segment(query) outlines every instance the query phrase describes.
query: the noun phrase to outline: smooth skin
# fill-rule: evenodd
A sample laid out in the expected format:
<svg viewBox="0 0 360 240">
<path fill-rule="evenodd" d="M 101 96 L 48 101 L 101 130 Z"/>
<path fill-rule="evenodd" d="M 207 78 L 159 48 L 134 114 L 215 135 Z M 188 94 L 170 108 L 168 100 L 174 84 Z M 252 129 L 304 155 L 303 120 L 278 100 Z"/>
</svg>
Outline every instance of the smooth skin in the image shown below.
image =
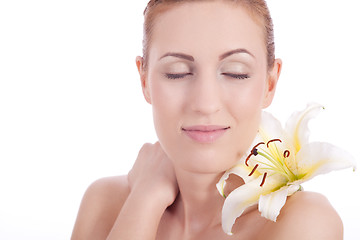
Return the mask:
<svg viewBox="0 0 360 240">
<path fill-rule="evenodd" d="M 342 239 L 343 229 L 341 220 L 326 198 L 317 193 L 299 192 L 290 197 L 281 212 L 276 223 L 271 222 L 260 216 L 256 206 L 248 209 L 235 223 L 232 236 L 225 235 L 221 227 L 221 211 L 224 199 L 217 191 L 215 185 L 225 170 L 233 166 L 249 147 L 257 131 L 262 109 L 270 105 L 274 95 L 282 64 L 278 58 L 271 70 L 267 68 L 266 51 L 262 26 L 243 8 L 224 1 L 205 1 L 193 3 L 188 2 L 177 5 L 157 17 L 151 43 L 147 69 L 143 68 L 143 60 L 140 56 L 136 60 L 145 99 L 153 106 L 154 122 L 159 142 L 143 146 L 133 167 L 127 176 L 104 178 L 93 183 L 86 192 L 82 201 L 72 236 L 72 240 L 119 239 L 143 240 L 150 239 L 193 239 L 202 240 L 220 239 L 317 240 L 335 240 Z M 195 141 L 186 134 L 186 129 L 193 126 L 210 126 L 223 126 L 227 129 L 223 136 L 209 143 Z M 244 183 L 240 178 L 232 176 L 227 192 Z"/>
</svg>

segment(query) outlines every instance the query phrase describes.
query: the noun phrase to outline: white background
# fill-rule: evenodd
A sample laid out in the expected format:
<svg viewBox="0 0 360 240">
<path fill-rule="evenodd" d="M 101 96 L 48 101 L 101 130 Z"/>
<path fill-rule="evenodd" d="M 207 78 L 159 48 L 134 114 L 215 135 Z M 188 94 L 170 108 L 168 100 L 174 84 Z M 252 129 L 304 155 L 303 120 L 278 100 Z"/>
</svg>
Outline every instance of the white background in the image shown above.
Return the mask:
<svg viewBox="0 0 360 240">
<path fill-rule="evenodd" d="M 132 165 L 143 142 L 157 141 L 152 124 L 151 107 L 143 99 L 134 59 L 141 54 L 142 24 L 142 13 L 147 1 L 41 0 L 0 0 L 0 239 L 69 239 L 83 193 L 91 182 L 105 176 L 126 174 Z M 357 0 L 311 0 L 293 1 L 269 0 L 276 31 L 277 56 L 283 58 L 284 66 L 276 97 L 270 111 L 284 122 L 293 111 L 303 109 L 308 102 L 318 102 L 326 106 L 326 110 L 317 118 L 311 122 L 312 139 L 331 142 L 347 150 L 356 157 L 360 156 L 359 144 L 360 123 L 359 105 L 360 101 L 359 86 L 360 53 L 359 14 L 360 7 Z M 320 192 L 326 195 L 342 217 L 345 225 L 345 240 L 360 239 L 358 227 L 360 223 L 360 181 L 359 172 L 344 170 L 319 177 L 304 185 L 306 189 Z"/>
</svg>

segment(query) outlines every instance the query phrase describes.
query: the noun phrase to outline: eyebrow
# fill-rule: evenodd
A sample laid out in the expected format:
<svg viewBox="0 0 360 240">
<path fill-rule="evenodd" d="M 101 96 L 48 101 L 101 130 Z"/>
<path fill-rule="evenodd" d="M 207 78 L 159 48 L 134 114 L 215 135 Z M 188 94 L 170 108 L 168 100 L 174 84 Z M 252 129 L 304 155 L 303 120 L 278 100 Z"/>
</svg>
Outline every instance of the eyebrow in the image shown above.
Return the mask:
<svg viewBox="0 0 360 240">
<path fill-rule="evenodd" d="M 183 59 L 194 62 L 194 57 L 191 56 L 186 54 L 180 53 L 170 52 L 165 54 L 159 59 L 159 60 L 166 57 L 170 56 Z"/>
<path fill-rule="evenodd" d="M 195 61 L 193 56 L 181 53 L 172 52 L 168 52 L 159 58 L 159 60 L 166 57 L 170 57 L 168 56 L 184 59 L 193 62 Z M 223 54 L 219 56 L 219 60 L 222 60 L 234 54 L 243 53 L 247 54 L 255 58 L 255 57 L 252 53 L 245 49 L 241 48 L 237 49 L 236 49 L 226 52 Z"/>
<path fill-rule="evenodd" d="M 234 54 L 243 53 L 245 53 L 253 57 L 254 59 L 255 57 L 252 53 L 245 49 L 241 48 L 237 49 L 235 49 L 227 52 L 219 56 L 219 60 L 222 60 Z"/>
</svg>

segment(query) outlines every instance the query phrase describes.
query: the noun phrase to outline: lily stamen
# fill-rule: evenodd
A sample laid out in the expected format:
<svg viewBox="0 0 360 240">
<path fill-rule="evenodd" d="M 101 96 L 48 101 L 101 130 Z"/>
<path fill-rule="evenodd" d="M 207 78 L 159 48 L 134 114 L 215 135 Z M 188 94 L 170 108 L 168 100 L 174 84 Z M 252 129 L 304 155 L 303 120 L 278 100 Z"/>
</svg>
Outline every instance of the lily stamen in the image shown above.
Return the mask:
<svg viewBox="0 0 360 240">
<path fill-rule="evenodd" d="M 248 156 L 245 161 L 245 165 L 248 166 L 249 166 L 248 163 L 249 160 L 252 155 L 257 156 L 258 154 L 258 152 L 257 147 L 263 144 L 266 144 L 263 142 L 259 142 L 261 143 L 256 144 L 252 149 L 250 154 Z"/>
<path fill-rule="evenodd" d="M 283 142 L 279 139 L 273 139 L 269 141 L 268 141 L 266 145 L 267 147 L 268 148 L 269 148 L 269 144 L 272 142 L 279 141 L 281 143 Z"/>
<path fill-rule="evenodd" d="M 290 169 L 284 159 L 290 157 L 290 150 L 285 150 L 281 155 L 276 145 L 275 146 L 277 153 L 277 154 L 271 152 L 271 148 L 270 143 L 278 142 L 282 143 L 282 139 L 273 139 L 268 141 L 266 142 L 268 143 L 261 142 L 255 145 L 250 152 L 245 161 L 245 165 L 249 168 L 249 162 L 252 156 L 256 156 L 259 155 L 263 157 L 268 160 L 269 160 L 270 164 L 265 162 L 261 161 L 258 159 L 254 160 L 258 163 L 255 165 L 265 165 L 269 167 L 268 169 L 283 175 L 291 181 L 295 180 L 296 177 Z M 258 168 L 257 166 L 254 166 L 249 176 L 252 176 L 254 173 Z M 258 148 L 258 147 L 263 144 L 266 146 L 268 150 L 260 148 Z"/>
<path fill-rule="evenodd" d="M 267 172 L 265 172 L 261 183 L 260 186 L 261 187 L 264 185 L 266 177 L 267 177 Z"/>
<path fill-rule="evenodd" d="M 256 164 L 255 167 L 254 167 L 249 175 L 250 176 L 252 176 L 256 169 L 258 168 L 259 164 Z"/>
<path fill-rule="evenodd" d="M 248 162 L 250 158 L 253 154 L 251 152 L 246 159 L 245 161 L 245 165 L 248 166 L 249 166 L 248 163 Z"/>
<path fill-rule="evenodd" d="M 253 147 L 253 150 L 257 148 L 259 146 L 266 143 L 262 142 L 261 142 L 259 143 Z"/>
<path fill-rule="evenodd" d="M 289 150 L 285 150 L 283 156 L 285 157 L 283 158 L 288 158 L 290 155 L 290 151 Z"/>
</svg>

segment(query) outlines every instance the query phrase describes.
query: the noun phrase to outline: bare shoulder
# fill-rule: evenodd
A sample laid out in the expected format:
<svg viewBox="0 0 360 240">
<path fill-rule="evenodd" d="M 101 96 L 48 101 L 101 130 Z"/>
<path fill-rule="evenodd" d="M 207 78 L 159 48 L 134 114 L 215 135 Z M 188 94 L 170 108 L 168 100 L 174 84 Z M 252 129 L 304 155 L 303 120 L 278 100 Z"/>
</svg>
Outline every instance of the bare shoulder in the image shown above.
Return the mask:
<svg viewBox="0 0 360 240">
<path fill-rule="evenodd" d="M 343 239 L 343 225 L 339 216 L 326 197 L 318 193 L 310 192 L 299 192 L 288 198 L 288 199 L 280 214 L 276 223 L 270 222 L 266 225 L 264 232 L 267 236 L 266 239 L 274 239 L 279 240 L 286 239 L 299 240 L 305 239 L 328 240 L 338 240 Z"/>
<path fill-rule="evenodd" d="M 128 196 L 129 190 L 127 176 L 117 176 L 115 177 L 108 177 L 100 179 L 94 182 L 89 186 L 84 195 L 82 200 L 72 235 L 72 240 L 89 239 L 106 239 L 107 234 L 109 233 L 117 216 Z"/>
</svg>

